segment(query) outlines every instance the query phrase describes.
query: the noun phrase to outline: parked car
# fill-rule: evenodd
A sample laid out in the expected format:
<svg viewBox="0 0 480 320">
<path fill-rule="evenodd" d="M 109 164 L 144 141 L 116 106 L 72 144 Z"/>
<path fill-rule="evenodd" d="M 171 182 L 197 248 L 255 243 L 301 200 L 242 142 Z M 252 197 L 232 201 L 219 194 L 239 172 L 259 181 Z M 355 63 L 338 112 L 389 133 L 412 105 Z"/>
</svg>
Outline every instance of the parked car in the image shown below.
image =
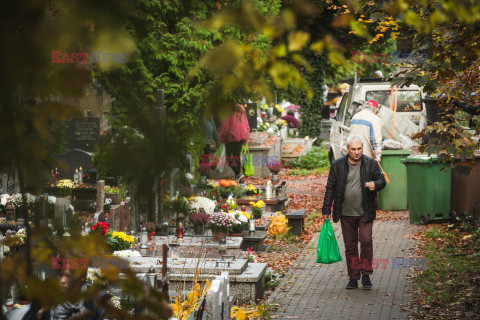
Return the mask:
<svg viewBox="0 0 480 320">
<path fill-rule="evenodd" d="M 329 160 L 331 162 L 347 153 L 346 143 L 350 130 L 350 122 L 353 116 L 360 111 L 365 101 L 374 100 L 378 102 L 380 108 L 390 108 L 391 81 L 387 79 L 383 80 L 378 78 L 363 78 L 358 79 L 354 79 L 354 82 L 346 92 L 343 97 L 336 115 L 332 122 L 330 130 L 330 137 Z M 423 111 L 425 107 L 422 101 L 422 95 L 421 88 L 415 85 L 412 85 L 408 87 L 398 88 L 397 107 L 397 112 L 418 125 L 425 115 Z"/>
</svg>

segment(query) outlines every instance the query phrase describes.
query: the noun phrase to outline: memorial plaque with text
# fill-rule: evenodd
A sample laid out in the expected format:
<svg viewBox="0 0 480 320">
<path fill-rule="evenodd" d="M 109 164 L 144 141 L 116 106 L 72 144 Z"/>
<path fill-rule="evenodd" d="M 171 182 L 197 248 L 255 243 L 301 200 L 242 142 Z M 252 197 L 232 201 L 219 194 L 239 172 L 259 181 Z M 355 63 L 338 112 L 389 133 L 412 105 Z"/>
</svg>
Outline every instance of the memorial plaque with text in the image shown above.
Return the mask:
<svg viewBox="0 0 480 320">
<path fill-rule="evenodd" d="M 250 131 L 257 128 L 257 104 L 255 103 L 247 103 L 246 112 L 249 125 L 250 129 Z"/>
<path fill-rule="evenodd" d="M 87 151 L 95 151 L 95 144 L 98 144 L 99 140 L 100 126 L 100 118 L 93 118 L 73 119 L 66 123 L 66 138 L 67 142 L 66 151 L 73 149 L 79 149 Z"/>
</svg>

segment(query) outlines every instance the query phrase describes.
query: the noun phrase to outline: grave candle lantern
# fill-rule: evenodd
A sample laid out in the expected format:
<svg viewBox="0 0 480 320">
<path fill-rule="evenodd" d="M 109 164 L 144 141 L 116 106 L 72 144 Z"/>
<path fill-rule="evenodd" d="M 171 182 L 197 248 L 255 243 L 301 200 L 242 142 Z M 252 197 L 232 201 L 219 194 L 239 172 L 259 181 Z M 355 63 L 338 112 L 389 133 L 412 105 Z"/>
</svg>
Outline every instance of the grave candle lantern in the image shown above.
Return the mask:
<svg viewBox="0 0 480 320">
<path fill-rule="evenodd" d="M 83 170 L 81 166 L 79 168 L 79 172 L 78 176 L 79 184 L 82 184 L 83 182 Z"/>
<path fill-rule="evenodd" d="M 177 229 L 177 237 L 178 239 L 182 239 L 184 236 L 184 231 L 182 222 L 179 222 Z"/>
<path fill-rule="evenodd" d="M 249 221 L 249 232 L 253 234 L 254 232 L 255 234 L 255 228 L 256 230 L 255 223 L 255 219 L 253 218 L 252 217 Z"/>
</svg>

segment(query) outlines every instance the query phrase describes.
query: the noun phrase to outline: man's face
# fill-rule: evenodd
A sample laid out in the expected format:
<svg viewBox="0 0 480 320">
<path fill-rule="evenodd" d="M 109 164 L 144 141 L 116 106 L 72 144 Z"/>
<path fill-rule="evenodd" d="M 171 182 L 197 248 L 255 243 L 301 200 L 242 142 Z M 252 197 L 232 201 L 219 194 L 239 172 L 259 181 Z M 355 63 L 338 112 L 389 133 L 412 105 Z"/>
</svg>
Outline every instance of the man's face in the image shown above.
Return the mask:
<svg viewBox="0 0 480 320">
<path fill-rule="evenodd" d="M 348 153 L 348 157 L 353 161 L 351 162 L 358 162 L 360 159 L 363 153 L 363 143 L 354 141 L 349 144 L 347 148 Z"/>
<path fill-rule="evenodd" d="M 65 291 L 69 289 L 71 280 L 71 272 L 69 269 L 65 269 L 64 271 L 63 269 L 59 277 L 59 281 L 60 285 Z"/>
</svg>

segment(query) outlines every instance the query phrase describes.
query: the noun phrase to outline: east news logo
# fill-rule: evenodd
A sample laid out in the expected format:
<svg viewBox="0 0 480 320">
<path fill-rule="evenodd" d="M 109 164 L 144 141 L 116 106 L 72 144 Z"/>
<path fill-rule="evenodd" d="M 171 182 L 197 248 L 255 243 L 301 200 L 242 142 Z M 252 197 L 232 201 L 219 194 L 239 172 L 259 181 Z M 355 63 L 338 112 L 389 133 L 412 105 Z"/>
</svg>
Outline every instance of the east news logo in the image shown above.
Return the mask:
<svg viewBox="0 0 480 320">
<path fill-rule="evenodd" d="M 58 51 L 51 51 L 51 63 L 87 63 L 91 62 L 92 64 L 97 63 L 128 63 L 128 52 L 116 53 L 103 53 L 100 51 L 92 51 L 90 55 L 88 52 L 76 52 L 70 53 Z"/>
</svg>

